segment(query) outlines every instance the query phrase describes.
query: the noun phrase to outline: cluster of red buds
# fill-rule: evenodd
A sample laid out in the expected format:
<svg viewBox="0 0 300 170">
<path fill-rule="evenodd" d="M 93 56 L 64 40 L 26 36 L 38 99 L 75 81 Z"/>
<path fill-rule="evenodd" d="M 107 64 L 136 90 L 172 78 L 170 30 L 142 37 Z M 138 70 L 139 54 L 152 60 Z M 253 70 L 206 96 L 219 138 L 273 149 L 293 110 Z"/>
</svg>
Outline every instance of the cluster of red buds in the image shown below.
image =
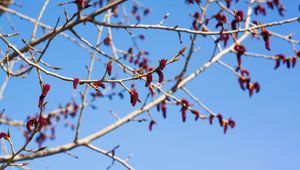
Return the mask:
<svg viewBox="0 0 300 170">
<path fill-rule="evenodd" d="M 198 30 L 200 27 L 200 25 L 198 21 L 199 21 L 200 17 L 200 13 L 198 12 L 193 13 L 195 14 L 190 14 L 194 19 L 192 23 L 192 26 L 194 30 Z"/>
<path fill-rule="evenodd" d="M 202 0 L 186 0 L 185 2 L 189 5 L 194 4 L 194 3 L 198 5 L 200 5 L 201 1 Z"/>
<path fill-rule="evenodd" d="M 244 53 L 245 55 L 246 50 L 245 46 L 237 44 L 236 44 L 234 48 L 234 49 L 237 53 L 236 57 L 237 55 L 238 67 L 241 67 L 242 60 L 241 57 Z"/>
<path fill-rule="evenodd" d="M 250 73 L 245 69 L 238 67 L 236 70 L 238 73 L 239 71 L 241 75 L 238 80 L 239 82 L 240 87 L 244 92 L 247 89 L 249 92 L 249 96 L 251 97 L 253 95 L 254 89 L 257 94 L 260 90 L 260 86 L 258 82 L 251 82 Z"/>
<path fill-rule="evenodd" d="M 50 89 L 50 85 L 48 84 L 44 84 L 42 89 L 42 93 L 39 98 L 39 104 L 38 105 L 41 109 L 43 107 L 44 103 L 44 99 L 49 91 Z"/>
<path fill-rule="evenodd" d="M 226 15 L 220 12 L 219 12 L 215 15 L 215 19 L 216 19 L 218 23 L 216 24 L 215 28 L 219 28 L 217 27 L 221 26 L 223 30 L 224 26 L 224 25 L 227 21 L 227 19 Z"/>
<path fill-rule="evenodd" d="M 166 101 L 165 100 L 160 103 L 161 104 L 156 105 L 157 110 L 159 113 L 161 109 L 163 117 L 165 120 L 167 117 L 167 108 Z M 169 100 L 169 98 L 166 98 L 166 100 Z"/>
<path fill-rule="evenodd" d="M 37 118 L 32 118 L 28 120 L 26 124 L 26 127 L 29 133 L 30 132 L 32 131 L 32 127 L 34 127 L 34 130 L 37 126 L 37 131 L 42 131 L 40 130 L 44 127 L 43 126 L 47 124 L 47 119 L 46 119 L 41 115 Z"/>
<path fill-rule="evenodd" d="M 159 62 L 159 66 L 157 67 L 155 71 L 157 74 L 159 78 L 158 82 L 161 83 L 163 82 L 164 78 L 164 76 L 162 70 L 166 67 L 167 61 L 166 59 L 161 59 Z M 146 80 L 145 87 L 148 87 L 151 83 L 153 79 L 152 72 L 153 74 L 153 68 L 149 68 L 148 71 L 149 69 L 149 73 L 146 74 Z"/>
<path fill-rule="evenodd" d="M 280 3 L 280 0 L 267 0 L 266 5 L 267 3 L 268 8 L 273 9 L 274 9 L 274 6 L 277 7 L 279 14 L 279 15 L 284 16 L 283 12 L 286 10 L 283 4 Z"/>
<path fill-rule="evenodd" d="M 254 9 L 254 11 L 255 15 L 262 14 L 265 16 L 266 16 L 266 9 L 260 4 L 258 4 Z"/>
<path fill-rule="evenodd" d="M 286 65 L 288 69 L 292 67 L 293 68 L 294 68 L 297 62 L 297 60 L 300 56 L 300 51 L 297 51 L 295 56 L 288 58 L 284 55 L 282 54 L 277 54 L 277 55 L 273 57 L 275 61 L 275 65 L 274 69 L 280 68 L 279 67 L 281 63 L 283 64 L 287 64 Z"/>
<path fill-rule="evenodd" d="M 228 129 L 228 125 L 229 126 L 233 129 L 235 126 L 235 122 L 234 120 L 230 118 L 227 120 L 223 119 L 223 116 L 220 114 L 215 115 L 211 114 L 209 117 L 209 122 L 212 126 L 213 122 L 213 120 L 215 117 L 218 118 L 219 123 L 221 127 L 223 127 L 224 134 L 226 134 Z"/>
<path fill-rule="evenodd" d="M 278 10 L 278 12 L 280 16 L 284 16 L 284 13 L 282 12 L 286 11 L 285 6 L 282 4 L 281 4 L 279 0 L 267 0 L 266 3 L 268 8 L 273 9 L 274 9 L 274 5 Z M 254 13 L 257 15 L 259 14 L 263 14 L 265 17 L 266 13 L 266 9 L 259 3 L 254 9 Z"/>
<path fill-rule="evenodd" d="M 98 4 L 101 9 L 103 5 L 103 0 L 98 0 L 94 2 L 93 5 L 95 8 Z"/>
<path fill-rule="evenodd" d="M 214 42 L 216 43 L 220 43 L 218 42 L 223 41 L 223 46 L 226 47 L 227 45 L 228 39 L 229 41 L 230 35 L 228 34 L 224 34 L 223 31 L 227 31 L 226 28 L 225 30 L 221 30 L 220 33 L 220 37 Z"/>
<path fill-rule="evenodd" d="M 135 19 L 136 17 L 136 19 L 139 23 L 141 20 L 141 14 L 138 14 L 138 12 L 139 8 L 137 4 L 133 4 L 131 12 L 131 14 Z M 148 15 L 151 11 L 149 8 L 144 8 L 143 11 L 143 16 L 144 16 Z"/>
</svg>

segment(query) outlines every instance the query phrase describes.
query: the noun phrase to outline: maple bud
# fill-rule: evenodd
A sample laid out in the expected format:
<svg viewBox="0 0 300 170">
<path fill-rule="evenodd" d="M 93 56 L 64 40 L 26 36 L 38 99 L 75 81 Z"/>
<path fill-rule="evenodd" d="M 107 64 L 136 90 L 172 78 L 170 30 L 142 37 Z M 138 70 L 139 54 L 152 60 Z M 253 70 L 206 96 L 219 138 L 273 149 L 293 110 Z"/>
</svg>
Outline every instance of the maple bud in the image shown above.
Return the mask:
<svg viewBox="0 0 300 170">
<path fill-rule="evenodd" d="M 188 109 L 183 109 L 181 110 L 182 114 L 182 121 L 185 122 L 186 122 L 186 110 Z"/>
<path fill-rule="evenodd" d="M 261 33 L 261 34 L 263 37 L 263 39 L 265 43 L 265 48 L 270 51 L 271 50 L 270 47 L 270 40 L 269 39 L 270 35 L 269 31 L 265 30 L 264 29 Z"/>
<path fill-rule="evenodd" d="M 106 37 L 103 41 L 104 45 L 109 46 L 111 45 L 111 39 L 108 37 Z"/>
<path fill-rule="evenodd" d="M 73 88 L 76 89 L 78 84 L 80 80 L 78 78 L 74 78 L 73 81 Z"/>
<path fill-rule="evenodd" d="M 223 131 L 225 135 L 228 129 L 228 123 L 226 122 L 224 122 L 222 126 L 223 126 Z"/>
<path fill-rule="evenodd" d="M 164 101 L 161 105 L 161 109 L 163 114 L 163 118 L 166 119 L 167 117 L 167 109 L 166 104 Z"/>
<path fill-rule="evenodd" d="M 235 121 L 230 118 L 229 117 L 228 123 L 231 128 L 234 128 L 235 126 Z"/>
<path fill-rule="evenodd" d="M 199 119 L 200 115 L 200 113 L 196 110 L 190 110 L 195 116 L 195 121 L 197 121 Z"/>
<path fill-rule="evenodd" d="M 244 12 L 241 10 L 240 10 L 236 12 L 235 10 L 235 19 L 238 21 L 236 22 L 240 22 L 244 20 Z"/>
<path fill-rule="evenodd" d="M 10 140 L 10 135 L 5 133 L 6 132 L 1 132 L 0 135 L 0 139 L 5 138 L 3 139 Z"/>
<path fill-rule="evenodd" d="M 159 69 L 157 69 L 156 72 L 158 74 L 159 78 L 158 82 L 160 83 L 163 82 L 164 78 L 163 72 Z"/>
<path fill-rule="evenodd" d="M 165 59 L 161 59 L 163 60 L 160 60 L 159 66 L 160 70 L 163 70 L 165 67 L 167 63 L 167 60 Z"/>
<path fill-rule="evenodd" d="M 147 87 L 151 84 L 152 80 L 152 74 L 151 73 L 147 73 L 146 78 L 146 82 L 145 87 Z"/>
<path fill-rule="evenodd" d="M 107 64 L 106 69 L 109 76 L 111 75 L 112 71 L 112 61 L 109 61 Z"/>
<path fill-rule="evenodd" d="M 219 113 L 216 117 L 218 118 L 220 126 L 222 127 L 223 125 L 223 116 L 220 114 Z"/>
<path fill-rule="evenodd" d="M 236 44 L 234 48 L 235 51 L 236 49 L 237 55 L 238 65 L 240 68 L 241 65 L 241 61 L 242 63 L 241 58 L 241 57 L 246 51 L 246 50 L 245 46 Z"/>
<path fill-rule="evenodd" d="M 105 89 L 106 88 L 103 82 L 99 80 L 99 81 L 94 82 L 92 85 L 97 89 L 99 86 L 103 89 Z"/>
<path fill-rule="evenodd" d="M 213 123 L 214 115 L 211 114 L 209 117 L 209 122 L 211 126 Z"/>
<path fill-rule="evenodd" d="M 154 123 L 155 124 L 157 123 L 153 120 L 151 120 L 149 124 L 149 128 L 148 126 L 150 132 L 151 131 L 152 131 Z"/>
<path fill-rule="evenodd" d="M 50 85 L 49 84 L 45 84 L 44 86 L 43 84 L 42 95 L 43 96 L 45 97 L 49 91 L 50 89 Z"/>
<path fill-rule="evenodd" d="M 130 95 L 130 99 L 132 106 L 135 106 L 138 100 L 138 94 L 134 88 L 132 91 L 131 89 Z"/>
</svg>

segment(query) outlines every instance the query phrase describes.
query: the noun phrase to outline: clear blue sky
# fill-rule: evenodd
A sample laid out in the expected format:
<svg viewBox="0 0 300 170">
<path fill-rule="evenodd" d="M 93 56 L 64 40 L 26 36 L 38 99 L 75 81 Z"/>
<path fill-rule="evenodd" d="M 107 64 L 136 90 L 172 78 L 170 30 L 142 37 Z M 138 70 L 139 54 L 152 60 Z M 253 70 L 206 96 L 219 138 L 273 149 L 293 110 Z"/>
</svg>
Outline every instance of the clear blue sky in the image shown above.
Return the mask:
<svg viewBox="0 0 300 170">
<path fill-rule="evenodd" d="M 168 108 L 168 117 L 165 121 L 155 108 L 151 110 L 155 117 L 158 124 L 152 132 L 148 132 L 148 123 L 138 123 L 132 122 L 93 142 L 93 144 L 103 149 L 110 150 L 117 145 L 121 147 L 115 152 L 120 157 L 125 158 L 132 153 L 129 163 L 137 169 L 148 170 L 181 170 L 185 169 L 192 170 L 196 169 L 211 170 L 278 170 L 287 169 L 292 170 L 299 169 L 300 151 L 300 135 L 299 131 L 300 111 L 299 105 L 300 67 L 299 62 L 296 68 L 288 70 L 283 66 L 277 70 L 273 69 L 275 61 L 245 57 L 243 60 L 246 68 L 251 72 L 252 79 L 261 83 L 261 92 L 249 98 L 247 92 L 243 92 L 239 87 L 236 76 L 225 68 L 217 64 L 208 69 L 187 86 L 196 96 L 216 113 L 222 113 L 225 118 L 232 117 L 236 122 L 236 128 L 224 135 L 221 127 L 216 123 L 212 126 L 206 121 L 195 122 L 192 115 L 188 115 L 187 123 L 182 123 L 179 107 L 172 106 Z M 33 115 L 38 111 L 37 102 L 40 91 L 36 71 L 25 79 L 14 78 L 9 82 L 8 87 L 4 94 L 4 99 L 0 101 L 0 109 L 5 108 L 8 116 L 14 119 L 25 120 L 28 115 Z M 61 37 L 58 36 L 51 45 L 44 58 L 48 63 L 65 69 L 55 72 L 72 77 L 86 78 L 85 65 L 89 65 L 89 57 L 87 52 Z M 84 148 L 78 148 L 69 152 L 79 157 L 78 160 L 66 154 L 60 154 L 31 161 L 29 165 L 32 169 L 74 169 L 104 169 L 112 162 L 109 158 Z M 162 58 L 171 58 L 181 47 L 189 45 L 189 34 L 182 34 L 183 44 L 179 44 L 177 33 L 155 30 L 133 30 L 136 35 L 144 33 L 146 41 L 138 41 L 139 46 L 150 53 L 151 64 L 156 65 L 158 60 Z M 87 108 L 83 119 L 82 128 L 80 136 L 83 137 L 116 121 L 107 110 L 111 109 L 122 117 L 134 109 L 129 102 L 129 95 L 125 93 L 125 99 L 119 101 L 118 97 L 111 101 L 107 98 L 101 99 L 94 104 L 99 109 L 95 110 Z M 197 11 L 197 7 L 186 5 L 183 0 L 146 1 L 142 3 L 151 9 L 151 14 L 143 19 L 141 23 L 150 24 L 157 24 L 167 12 L 171 14 L 164 25 L 190 28 L 192 20 L 188 13 Z M 52 88 L 47 97 L 47 111 L 52 110 L 60 104 L 64 105 L 73 98 L 80 103 L 79 92 L 84 90 L 84 85 L 74 91 L 71 83 L 63 82 L 43 74 L 44 81 L 50 84 Z M 247 48 L 250 52 L 263 53 L 270 55 L 283 53 L 290 57 L 293 53 L 291 45 L 282 40 L 271 37 L 271 52 L 265 51 L 263 42 L 249 38 L 245 42 Z M 193 56 L 190 72 L 197 68 L 207 61 L 212 53 L 212 39 L 199 36 L 196 46 L 199 50 Z M 16 38 L 10 38 L 11 42 L 21 47 L 20 37 L 29 39 L 33 28 L 32 24 L 10 15 L 17 30 L 21 35 Z M 48 141 L 43 145 L 51 147 L 73 141 L 74 131 L 64 127 L 62 122 L 58 125 L 56 141 Z M 63 7 L 57 7 L 56 4 L 63 1 L 51 1 L 41 21 L 53 26 L 59 16 L 63 18 Z M 12 8 L 36 18 L 43 3 L 41 0 L 15 0 L 24 5 L 23 9 L 12 5 Z M 117 48 L 129 49 L 132 41 L 125 30 L 113 30 L 113 34 Z M 278 26 L 269 29 L 284 34 L 295 33 L 294 38 L 299 40 L 299 22 L 283 26 Z M 92 25 L 87 25 L 74 28 L 91 42 L 95 42 L 96 32 Z M 285 18 L 299 17 L 298 5 L 295 1 L 282 1 L 286 6 Z M 263 23 L 285 19 L 276 12 L 267 9 L 268 17 L 256 16 L 251 20 L 259 20 Z M 169 66 L 165 70 L 166 78 L 172 78 L 182 66 L 183 60 Z M 12 140 L 16 146 L 20 146 L 24 140 L 18 128 L 11 128 Z M 92 78 L 101 78 L 105 66 L 97 60 Z M 11 33 L 7 19 L 4 14 L 0 19 L 1 32 Z M 230 54 L 225 56 L 223 60 L 233 67 L 236 63 L 235 55 Z M 240 0 L 239 5 L 233 4 L 236 9 L 245 9 L 245 0 Z M 137 82 L 138 89 L 143 100 L 143 82 Z M 217 11 L 216 5 L 212 5 L 209 9 L 209 16 Z M 74 4 L 65 7 L 71 14 L 75 9 Z M 0 72 L 0 83 L 4 81 L 6 73 Z M 120 164 L 116 163 L 112 169 L 124 169 Z M 197 110 L 206 114 L 204 110 L 192 102 Z M 180 92 L 175 95 L 181 99 L 184 93 Z M 5 45 L 0 41 L 0 49 L 6 49 Z M 1 130 L 7 131 L 7 126 L 0 125 Z M 110 49 L 102 46 L 101 49 L 110 53 Z M 132 2 L 125 3 L 130 11 Z M 138 118 L 149 118 L 146 113 Z M 39 30 L 38 35 L 43 35 L 43 30 Z M 69 119 L 74 122 L 78 119 Z M 107 35 L 105 29 L 103 36 Z"/>
</svg>

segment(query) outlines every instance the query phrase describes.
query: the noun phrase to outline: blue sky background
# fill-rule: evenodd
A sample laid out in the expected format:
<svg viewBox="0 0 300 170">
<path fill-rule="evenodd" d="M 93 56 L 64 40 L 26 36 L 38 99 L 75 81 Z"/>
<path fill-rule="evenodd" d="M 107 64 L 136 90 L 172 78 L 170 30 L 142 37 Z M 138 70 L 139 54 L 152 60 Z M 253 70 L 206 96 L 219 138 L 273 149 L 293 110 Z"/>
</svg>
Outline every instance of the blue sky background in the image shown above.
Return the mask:
<svg viewBox="0 0 300 170">
<path fill-rule="evenodd" d="M 180 108 L 173 106 L 168 107 L 168 117 L 165 121 L 155 108 L 151 110 L 158 124 L 152 132 L 148 132 L 148 123 L 139 123 L 131 122 L 92 143 L 97 146 L 106 150 L 110 150 L 117 145 L 121 147 L 115 152 L 120 157 L 125 158 L 132 153 L 129 163 L 137 169 L 150 170 L 154 169 L 161 170 L 165 169 L 180 170 L 184 169 L 223 170 L 279 170 L 286 169 L 295 170 L 300 168 L 300 136 L 299 129 L 300 113 L 299 104 L 300 68 L 299 64 L 293 69 L 288 69 L 282 65 L 278 70 L 274 70 L 274 61 L 248 57 L 243 57 L 244 66 L 251 72 L 252 79 L 261 83 L 261 92 L 249 98 L 247 92 L 243 92 L 239 87 L 236 76 L 222 66 L 215 64 L 186 86 L 196 96 L 216 113 L 222 113 L 226 119 L 231 117 L 236 121 L 237 127 L 224 135 L 217 122 L 212 126 L 206 121 L 195 122 L 190 114 L 186 123 L 182 123 L 181 118 Z M 38 112 L 37 102 L 40 91 L 36 71 L 25 79 L 19 78 L 12 78 L 4 94 L 4 99 L 0 101 L 0 109 L 5 108 L 5 114 L 14 119 L 25 120 L 28 115 L 32 115 Z M 47 62 L 65 69 L 56 72 L 71 77 L 86 78 L 87 73 L 85 67 L 90 61 L 88 52 L 62 37 L 57 35 L 44 57 Z M 112 162 L 109 158 L 84 148 L 77 148 L 69 152 L 79 157 L 78 160 L 64 153 L 31 161 L 28 167 L 35 169 L 104 169 Z M 141 106 L 132 107 L 129 101 L 129 95 L 125 93 L 125 97 L 123 101 L 117 97 L 111 101 L 107 98 L 102 98 L 95 103 L 98 109 L 94 110 L 87 108 L 84 115 L 80 137 L 88 135 L 116 121 L 107 110 L 111 109 L 122 117 Z M 144 33 L 146 41 L 138 41 L 139 46 L 150 53 L 151 64 L 156 65 L 158 60 L 162 58 L 170 58 L 181 48 L 189 45 L 189 34 L 182 34 L 183 44 L 179 43 L 177 33 L 157 30 L 136 30 L 132 31 L 137 35 Z M 165 25 L 190 28 L 192 20 L 188 13 L 199 10 L 194 6 L 188 6 L 182 0 L 146 1 L 142 3 L 151 9 L 151 14 L 143 19 L 141 23 L 150 24 L 158 24 L 166 13 L 171 13 Z M 71 83 L 61 81 L 47 75 L 43 75 L 44 82 L 51 84 L 51 90 L 46 98 L 48 102 L 46 112 L 54 109 L 60 104 L 64 105 L 73 98 L 80 103 L 79 93 L 85 89 L 82 85 L 74 92 Z M 265 51 L 263 41 L 248 38 L 244 43 L 248 51 L 270 55 L 281 53 L 293 56 L 292 46 L 284 41 L 271 36 L 271 52 Z M 196 45 L 200 50 L 193 54 L 189 73 L 199 67 L 209 59 L 212 53 L 212 47 L 213 41 L 209 38 L 198 37 Z M 19 38 L 29 39 L 34 25 L 9 14 L 20 36 L 8 39 L 19 47 L 23 46 Z M 43 146 L 52 147 L 72 141 L 75 132 L 65 127 L 62 121 L 58 126 L 56 141 L 46 141 Z M 23 9 L 12 5 L 12 8 L 30 16 L 36 18 L 44 2 L 39 0 L 15 0 L 24 5 Z M 60 2 L 51 0 L 41 21 L 53 26 L 59 16 L 63 18 L 63 7 L 55 6 Z M 113 29 L 114 41 L 117 47 L 125 50 L 132 46 L 130 37 L 125 30 L 119 30 Z M 293 38 L 299 40 L 299 22 L 283 26 L 278 26 L 269 29 L 283 34 L 296 33 Z M 95 44 L 96 30 L 94 26 L 88 24 L 74 29 Z M 282 1 L 286 7 L 285 18 L 299 17 L 298 5 L 295 1 Z M 252 20 L 258 20 L 264 23 L 285 19 L 275 11 L 267 10 L 268 15 L 264 18 L 260 16 L 254 16 Z M 164 72 L 166 78 L 172 78 L 182 66 L 184 60 L 167 66 Z M 17 148 L 24 141 L 19 128 L 11 128 L 12 140 Z M 92 76 L 95 80 L 101 77 L 105 68 L 102 62 L 97 61 L 95 65 L 95 71 Z M 12 33 L 7 20 L 4 14 L 0 19 L 1 32 Z M 232 66 L 236 66 L 236 58 L 234 54 L 228 54 L 221 59 Z M 147 90 L 143 87 L 144 83 L 136 81 L 137 89 L 143 100 Z M 234 3 L 232 8 L 239 9 L 246 9 L 245 1 L 241 1 L 238 5 Z M 215 4 L 209 8 L 208 16 L 218 12 Z M 65 8 L 71 14 L 76 10 L 74 5 L 69 5 Z M 186 97 L 200 112 L 207 113 L 190 99 Z M 112 169 L 124 169 L 120 164 L 116 163 Z M 184 93 L 180 91 L 175 95 L 179 98 L 185 97 Z M 0 75 L 0 81 L 3 82 L 6 75 L 3 71 Z M 109 48 L 102 45 L 101 50 L 111 53 Z M 132 1 L 125 3 L 130 13 Z M 7 131 L 7 126 L 0 125 L 1 131 Z M 5 45 L 0 41 L 0 49 L 6 49 Z M 150 118 L 146 113 L 138 118 Z M 43 30 L 39 28 L 38 35 L 44 34 Z M 106 37 L 107 33 L 105 28 L 102 37 Z M 121 70 L 113 70 L 116 72 L 122 75 Z M 209 25 L 214 28 L 214 21 Z M 122 89 L 118 85 L 117 92 Z M 78 118 L 69 120 L 76 122 Z M 30 147 L 37 147 L 34 143 Z M 113 22 L 119 21 L 113 18 Z M 134 19 L 130 20 L 135 23 Z"/>
</svg>

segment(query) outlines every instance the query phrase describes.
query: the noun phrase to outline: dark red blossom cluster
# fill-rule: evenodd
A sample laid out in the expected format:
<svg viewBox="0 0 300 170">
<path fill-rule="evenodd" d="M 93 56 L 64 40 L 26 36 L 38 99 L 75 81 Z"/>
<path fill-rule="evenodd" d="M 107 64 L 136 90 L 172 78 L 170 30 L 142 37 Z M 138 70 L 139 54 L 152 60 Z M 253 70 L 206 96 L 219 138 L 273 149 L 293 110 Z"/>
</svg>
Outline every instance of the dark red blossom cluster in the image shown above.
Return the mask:
<svg viewBox="0 0 300 170">
<path fill-rule="evenodd" d="M 226 47 L 227 45 L 228 39 L 229 41 L 230 35 L 229 34 L 223 33 L 223 31 L 227 31 L 226 28 L 225 30 L 221 30 L 220 33 L 220 37 L 217 39 L 216 39 L 215 43 L 219 43 L 219 42 L 223 41 L 223 46 Z"/>
<path fill-rule="evenodd" d="M 227 21 L 227 19 L 226 15 L 220 12 L 219 12 L 215 15 L 215 19 L 216 19 L 218 23 L 216 24 L 215 28 L 219 28 L 217 27 L 221 26 L 223 30 L 224 26 L 224 25 Z"/>
<path fill-rule="evenodd" d="M 241 57 L 244 53 L 245 55 L 246 50 L 245 46 L 237 44 L 236 44 L 234 48 L 234 49 L 237 53 L 236 58 L 237 56 L 238 66 L 239 67 L 241 67 L 242 60 Z"/>
<path fill-rule="evenodd" d="M 133 4 L 131 11 L 131 15 L 139 22 L 141 21 L 142 15 L 145 16 L 147 15 L 152 11 L 148 8 L 143 7 L 142 11 L 143 9 L 142 13 L 139 14 L 138 12 L 140 8 L 137 4 Z"/>
<path fill-rule="evenodd" d="M 235 122 L 234 120 L 230 118 L 227 120 L 223 119 L 223 118 L 222 114 L 213 115 L 212 113 L 209 117 L 209 122 L 212 126 L 213 122 L 213 119 L 216 117 L 218 120 L 221 127 L 223 127 L 224 134 L 226 134 L 228 129 L 228 126 L 233 129 L 235 126 Z"/>
<path fill-rule="evenodd" d="M 286 11 L 286 9 L 284 5 L 280 3 L 280 0 L 267 0 L 266 3 L 267 7 L 273 10 L 274 9 L 274 5 L 278 10 L 278 12 L 280 16 L 284 16 L 284 11 Z M 261 6 L 263 5 L 259 3 L 254 9 L 254 13 L 257 15 L 259 14 L 263 14 L 264 16 L 266 15 L 266 11 L 265 7 Z"/>
<path fill-rule="evenodd" d="M 250 73 L 246 70 L 242 68 L 238 67 L 236 71 L 240 72 L 241 75 L 238 80 L 239 82 L 240 87 L 243 91 L 248 90 L 249 92 L 249 94 L 250 97 L 253 95 L 254 89 L 257 94 L 260 90 L 260 86 L 258 82 L 251 82 Z"/>
<path fill-rule="evenodd" d="M 198 5 L 200 5 L 201 1 L 202 0 L 186 0 L 185 2 L 189 5 L 194 4 L 194 3 Z"/>
<path fill-rule="evenodd" d="M 298 50 L 295 55 L 295 56 L 287 58 L 284 54 L 277 54 L 275 57 L 274 55 L 275 65 L 274 69 L 280 68 L 279 67 L 281 63 L 286 65 L 288 69 L 290 68 L 294 68 L 297 62 L 297 60 L 300 56 L 300 52 Z"/>
</svg>

